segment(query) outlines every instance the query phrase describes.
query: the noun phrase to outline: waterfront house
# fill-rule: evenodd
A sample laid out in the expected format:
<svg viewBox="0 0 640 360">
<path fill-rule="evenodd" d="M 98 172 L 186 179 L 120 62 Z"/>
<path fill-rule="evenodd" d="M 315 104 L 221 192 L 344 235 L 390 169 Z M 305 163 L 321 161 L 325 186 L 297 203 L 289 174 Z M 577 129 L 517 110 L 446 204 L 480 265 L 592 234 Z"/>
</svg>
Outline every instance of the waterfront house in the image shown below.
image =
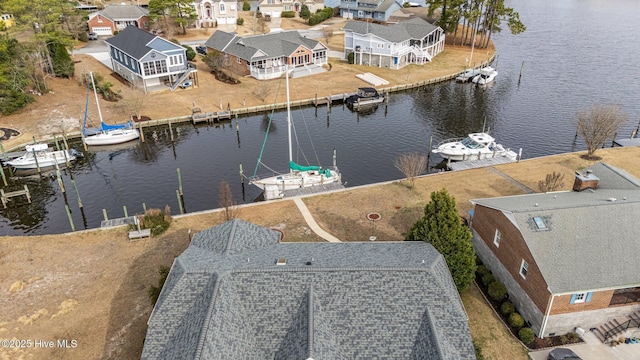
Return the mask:
<svg viewBox="0 0 640 360">
<path fill-rule="evenodd" d="M 217 30 L 205 43 L 208 52 L 217 51 L 225 58 L 227 66 L 232 68 L 235 73 L 243 75 L 249 75 L 260 80 L 271 79 L 281 77 L 286 69 L 293 70 L 299 73 L 304 72 L 310 74 L 323 71 L 322 66 L 328 62 L 328 48 L 319 41 L 304 37 L 297 31 L 288 31 L 243 37 L 238 36 L 236 32 L 232 33 Z"/>
<path fill-rule="evenodd" d="M 141 29 L 149 29 L 148 10 L 139 6 L 119 4 L 114 4 L 106 7 L 103 10 L 89 14 L 89 18 L 87 22 L 89 31 L 101 36 L 109 36 L 113 35 L 129 26 L 134 26 Z"/>
<path fill-rule="evenodd" d="M 596 328 L 615 318 L 629 316 L 640 310 L 640 273 L 638 265 L 638 252 L 640 241 L 636 225 L 640 211 L 640 181 L 623 170 L 600 162 L 587 170 L 576 172 L 573 190 L 516 196 L 471 200 L 475 206 L 471 224 L 474 246 L 480 259 L 507 288 L 510 299 L 539 337 L 558 335 L 577 330 Z"/>
<path fill-rule="evenodd" d="M 209 28 L 217 26 L 219 24 L 236 24 L 238 16 L 238 3 L 235 1 L 213 0 L 201 0 L 193 3 L 193 7 L 195 8 L 197 16 L 196 27 L 207 27 Z"/>
<path fill-rule="evenodd" d="M 354 53 L 354 64 L 391 68 L 396 70 L 411 64 L 422 65 L 429 62 L 444 49 L 445 39 L 444 31 L 439 27 L 432 24 L 418 17 L 391 25 L 384 25 L 352 20 L 347 22 L 344 28 L 345 38 L 345 56 Z"/>
<path fill-rule="evenodd" d="M 324 0 L 261 0 L 259 3 L 259 8 L 263 15 L 275 18 L 280 18 L 283 11 L 292 11 L 296 13 L 299 13 L 303 5 L 307 6 L 312 14 L 314 14 L 325 7 Z"/>
<path fill-rule="evenodd" d="M 4 27 L 4 28 L 8 28 L 13 26 L 15 25 L 15 21 L 13 15 L 11 14 L 0 14 L 0 26 L 1 24 L 0 29 Z"/>
<path fill-rule="evenodd" d="M 352 19 L 368 19 L 382 22 L 387 21 L 392 14 L 397 10 L 402 8 L 402 5 L 395 0 L 340 0 L 340 14 L 343 18 Z"/>
<path fill-rule="evenodd" d="M 197 85 L 197 69 L 188 63 L 185 48 L 165 39 L 133 26 L 128 26 L 117 35 L 105 41 L 109 48 L 112 68 L 116 73 L 136 87 L 141 87 L 145 92 L 156 91 L 169 88 L 172 90 L 189 78 L 192 78 Z"/>
<path fill-rule="evenodd" d="M 282 232 L 235 219 L 195 234 L 190 245 L 174 262 L 149 320 L 142 359 L 441 359 L 475 359 L 467 316 L 443 257 L 427 242 L 280 243 Z"/>
</svg>

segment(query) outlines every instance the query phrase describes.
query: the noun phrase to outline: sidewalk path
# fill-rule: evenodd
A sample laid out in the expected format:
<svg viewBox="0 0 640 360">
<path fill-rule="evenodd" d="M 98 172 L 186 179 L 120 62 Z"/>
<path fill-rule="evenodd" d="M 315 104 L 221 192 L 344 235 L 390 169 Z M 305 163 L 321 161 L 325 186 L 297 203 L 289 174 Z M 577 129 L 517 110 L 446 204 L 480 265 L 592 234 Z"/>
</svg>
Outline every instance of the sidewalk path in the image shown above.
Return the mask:
<svg viewBox="0 0 640 360">
<path fill-rule="evenodd" d="M 301 198 L 294 198 L 293 200 L 296 205 L 299 209 L 305 220 L 311 229 L 313 231 L 319 236 L 330 242 L 341 242 L 341 240 L 328 233 L 321 228 L 315 221 L 315 220 L 304 203 Z"/>
</svg>

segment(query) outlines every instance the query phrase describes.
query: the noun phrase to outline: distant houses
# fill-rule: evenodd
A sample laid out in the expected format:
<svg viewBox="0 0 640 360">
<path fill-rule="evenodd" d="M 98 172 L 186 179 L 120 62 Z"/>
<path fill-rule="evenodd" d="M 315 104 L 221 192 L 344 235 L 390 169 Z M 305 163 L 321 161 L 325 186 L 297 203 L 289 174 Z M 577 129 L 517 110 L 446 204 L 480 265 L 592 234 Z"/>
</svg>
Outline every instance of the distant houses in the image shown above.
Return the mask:
<svg viewBox="0 0 640 360">
<path fill-rule="evenodd" d="M 106 7 L 102 10 L 90 14 L 87 23 L 89 28 L 89 32 L 93 32 L 99 36 L 109 36 L 113 35 L 129 26 L 134 26 L 141 29 L 149 29 L 148 10 L 138 6 L 130 5 L 122 5 L 114 4 Z"/>
<path fill-rule="evenodd" d="M 281 77 L 288 70 L 302 69 L 311 73 L 318 70 L 322 70 L 322 66 L 328 62 L 328 48 L 320 42 L 303 36 L 297 31 L 288 31 L 241 37 L 234 33 L 217 30 L 205 43 L 208 52 L 216 51 L 226 59 L 226 63 L 233 68 L 234 72 L 244 75 L 249 75 L 260 80 L 271 79 Z"/>
<path fill-rule="evenodd" d="M 602 339 L 607 331 L 616 325 L 599 327 L 610 321 L 628 316 L 640 317 L 640 273 L 638 265 L 638 252 L 640 240 L 636 226 L 640 212 L 640 181 L 626 172 L 603 162 L 576 173 L 572 192 L 568 191 L 472 200 L 475 206 L 471 223 L 474 246 L 478 256 L 500 282 L 505 283 L 510 300 L 540 338 L 581 330 L 594 329 Z"/>
<path fill-rule="evenodd" d="M 199 1 L 194 1 L 192 5 L 196 9 L 197 19 L 195 24 L 198 28 L 203 27 L 211 28 L 218 25 L 231 24 L 236 24 L 238 16 L 238 2 L 234 1 L 214 0 L 203 0 Z"/>
<path fill-rule="evenodd" d="M 280 243 L 281 232 L 236 219 L 197 233 L 189 246 L 174 262 L 149 320 L 142 359 L 413 359 L 472 360 L 475 356 L 466 314 L 444 259 L 429 243 L 419 242 Z"/>
<path fill-rule="evenodd" d="M 280 18 L 283 11 L 292 11 L 296 13 L 299 13 L 303 5 L 307 6 L 312 14 L 314 14 L 325 7 L 325 0 L 261 0 L 259 3 L 259 8 L 263 15 L 269 16 L 275 18 Z"/>
<path fill-rule="evenodd" d="M 352 19 L 366 19 L 380 21 L 387 21 L 394 12 L 402 8 L 402 6 L 395 0 L 340 0 L 340 14 L 343 18 Z"/>
<path fill-rule="evenodd" d="M 187 62 L 186 49 L 165 39 L 133 26 L 129 26 L 113 37 L 106 40 L 109 50 L 113 70 L 124 79 L 130 82 L 133 86 L 140 87 L 146 92 L 155 91 L 169 88 L 173 90 L 186 79 L 197 76 L 197 70 Z"/>
<path fill-rule="evenodd" d="M 402 22 L 390 25 L 383 25 L 360 21 L 348 21 L 344 28 L 345 36 L 344 52 L 346 57 L 353 54 L 355 64 L 389 68 L 397 70 L 411 64 L 422 65 L 429 62 L 437 55 L 444 50 L 445 40 L 444 31 L 439 27 L 431 24 L 425 20 L 416 17 Z"/>
</svg>

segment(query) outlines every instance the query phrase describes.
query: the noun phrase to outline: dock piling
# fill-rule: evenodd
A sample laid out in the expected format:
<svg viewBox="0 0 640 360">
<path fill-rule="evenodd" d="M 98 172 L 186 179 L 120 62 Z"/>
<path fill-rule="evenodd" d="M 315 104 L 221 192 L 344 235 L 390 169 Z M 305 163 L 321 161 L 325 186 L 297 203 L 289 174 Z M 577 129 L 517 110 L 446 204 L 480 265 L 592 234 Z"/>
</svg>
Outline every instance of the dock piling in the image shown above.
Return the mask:
<svg viewBox="0 0 640 360">
<path fill-rule="evenodd" d="M 75 227 L 73 221 L 70 209 L 68 205 L 69 204 L 65 204 L 65 208 L 70 224 L 72 232 L 76 231 L 75 230 Z"/>
<path fill-rule="evenodd" d="M 181 176 L 180 168 L 177 168 L 177 172 L 179 187 L 179 195 L 182 196 L 183 196 L 183 189 L 182 185 Z"/>
</svg>

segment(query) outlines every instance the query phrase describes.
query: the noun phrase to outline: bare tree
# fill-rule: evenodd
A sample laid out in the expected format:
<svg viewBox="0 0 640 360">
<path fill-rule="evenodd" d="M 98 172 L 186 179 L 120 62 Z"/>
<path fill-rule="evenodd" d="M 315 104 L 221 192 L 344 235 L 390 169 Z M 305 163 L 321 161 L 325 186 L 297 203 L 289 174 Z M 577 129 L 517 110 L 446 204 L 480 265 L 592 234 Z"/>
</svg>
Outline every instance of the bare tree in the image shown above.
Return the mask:
<svg viewBox="0 0 640 360">
<path fill-rule="evenodd" d="M 130 93 L 124 96 L 120 102 L 120 106 L 123 113 L 129 116 L 134 116 L 138 119 L 140 119 L 142 110 L 147 99 L 147 94 L 145 94 L 143 89 L 140 83 L 136 78 L 133 83 L 131 83 L 130 89 L 131 89 Z"/>
<path fill-rule="evenodd" d="M 334 34 L 334 32 L 333 30 L 326 27 L 324 27 L 323 30 L 323 34 L 326 44 L 326 46 L 329 46 L 330 41 Z"/>
<path fill-rule="evenodd" d="M 578 112 L 577 130 L 577 134 L 581 136 L 584 140 L 587 148 L 587 157 L 592 157 L 595 152 L 605 144 L 608 139 L 613 139 L 615 135 L 628 119 L 628 115 L 620 110 L 619 106 L 615 105 L 593 105 L 589 111 L 582 111 Z"/>
<path fill-rule="evenodd" d="M 416 177 L 423 173 L 426 169 L 427 164 L 427 160 L 426 156 L 416 152 L 416 153 L 401 154 L 395 159 L 394 166 L 404 174 L 409 182 L 411 189 L 414 185 L 415 177 Z"/>
<path fill-rule="evenodd" d="M 233 201 L 231 189 L 228 183 L 223 180 L 220 184 L 219 191 L 220 205 L 224 210 L 225 221 L 228 221 L 237 217 L 238 215 L 238 211 L 237 204 Z"/>
<path fill-rule="evenodd" d="M 253 90 L 253 95 L 257 98 L 263 102 L 265 102 L 271 91 L 271 89 L 268 84 L 265 83 L 260 85 Z"/>
<path fill-rule="evenodd" d="M 546 175 L 545 180 L 540 180 L 538 183 L 538 187 L 541 192 L 551 192 L 559 190 L 563 188 L 565 184 L 563 183 L 564 178 L 564 174 L 554 172 Z"/>
</svg>

